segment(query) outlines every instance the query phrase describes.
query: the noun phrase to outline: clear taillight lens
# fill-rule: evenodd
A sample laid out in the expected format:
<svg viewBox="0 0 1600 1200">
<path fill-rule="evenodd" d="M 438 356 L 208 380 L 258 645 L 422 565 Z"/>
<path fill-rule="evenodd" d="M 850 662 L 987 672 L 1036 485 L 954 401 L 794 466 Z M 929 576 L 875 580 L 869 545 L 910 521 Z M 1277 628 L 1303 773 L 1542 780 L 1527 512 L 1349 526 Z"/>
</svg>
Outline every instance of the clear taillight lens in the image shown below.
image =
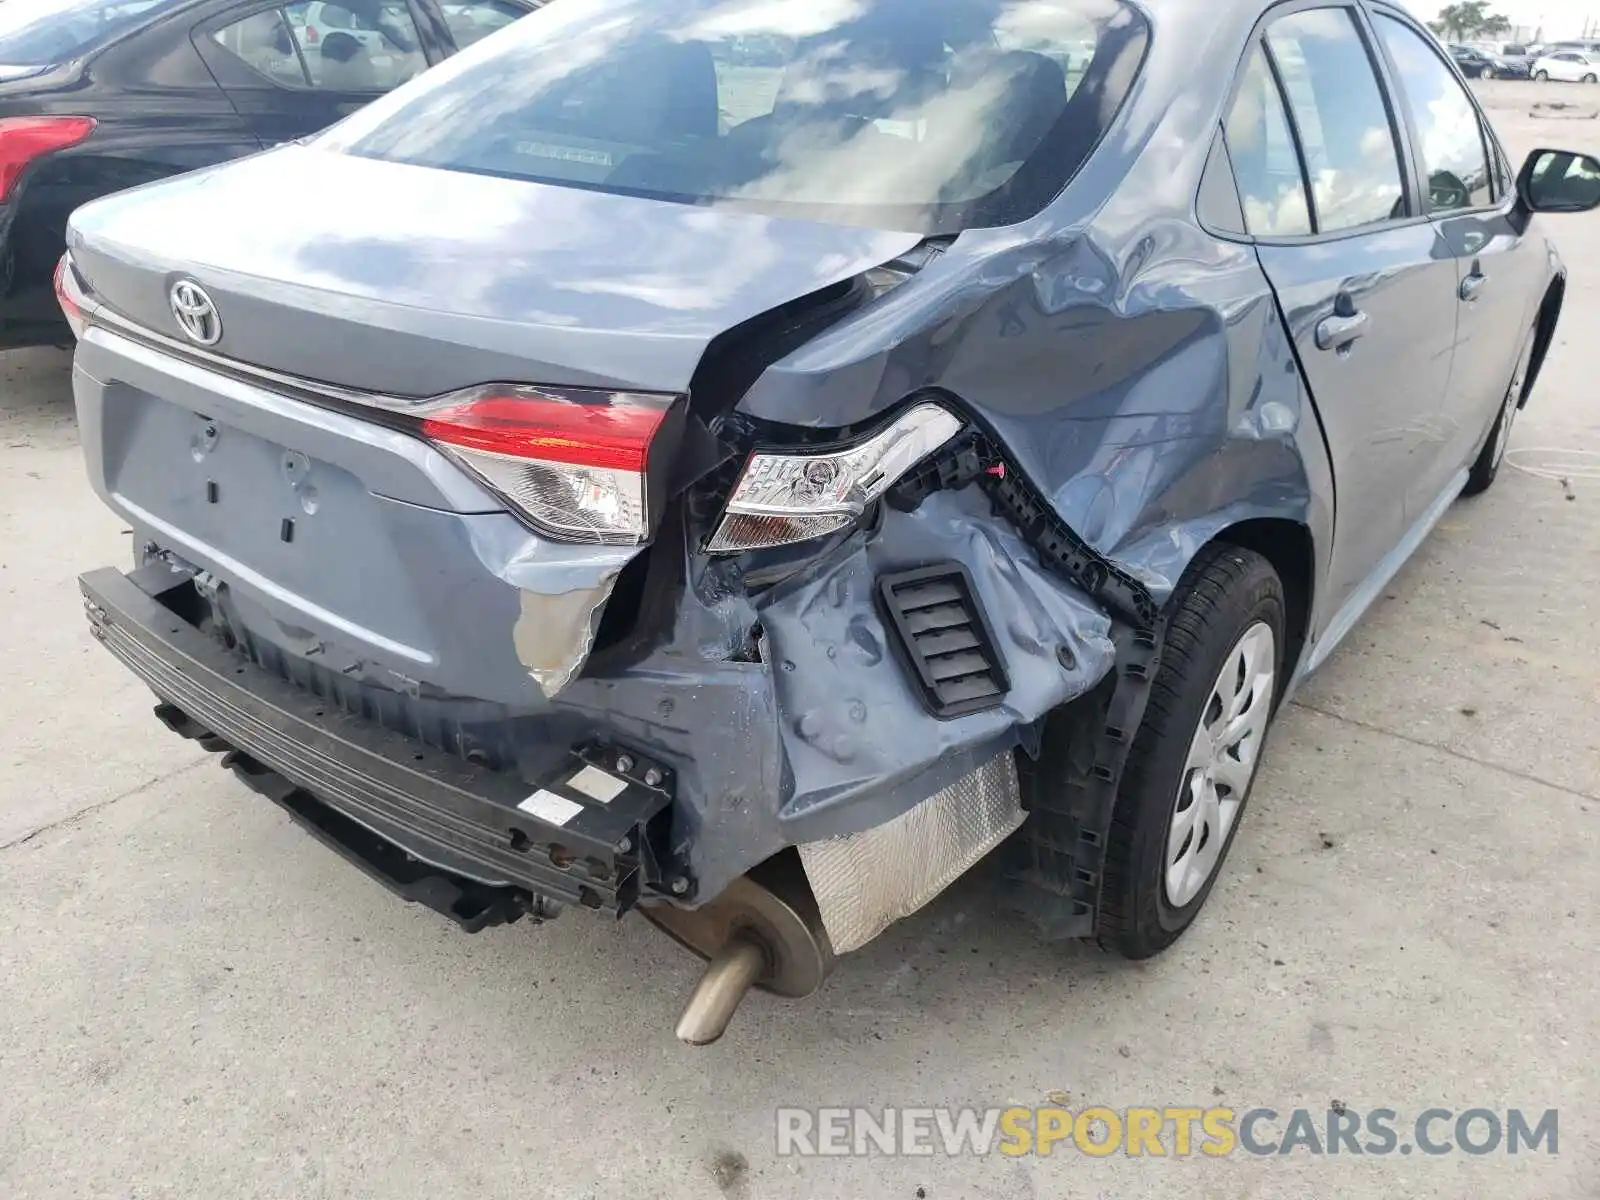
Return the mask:
<svg viewBox="0 0 1600 1200">
<path fill-rule="evenodd" d="M 709 553 L 732 553 L 804 541 L 849 527 L 909 469 L 953 438 L 964 426 L 960 420 L 938 404 L 924 403 L 912 407 L 889 427 L 858 445 L 830 452 L 791 455 L 759 452 L 751 456 L 728 502 L 722 520 L 706 547 Z"/>
<path fill-rule="evenodd" d="M 81 338 L 87 325 L 84 309 L 85 298 L 82 288 L 77 279 L 69 255 L 64 254 L 57 264 L 54 275 L 54 290 L 58 303 L 75 338 Z"/>
<path fill-rule="evenodd" d="M 671 408 L 673 396 L 492 385 L 443 398 L 420 412 L 422 434 L 468 467 L 540 529 L 566 541 L 636 544 L 648 539 L 651 527 L 649 472 L 651 448 Z"/>
</svg>

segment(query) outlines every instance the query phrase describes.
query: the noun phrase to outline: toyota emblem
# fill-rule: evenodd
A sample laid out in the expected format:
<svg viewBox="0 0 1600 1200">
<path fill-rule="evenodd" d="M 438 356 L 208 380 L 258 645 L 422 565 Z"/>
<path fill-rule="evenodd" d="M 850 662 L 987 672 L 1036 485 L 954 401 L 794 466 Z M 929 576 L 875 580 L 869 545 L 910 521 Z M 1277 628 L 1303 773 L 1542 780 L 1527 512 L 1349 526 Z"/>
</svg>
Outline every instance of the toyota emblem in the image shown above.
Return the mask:
<svg viewBox="0 0 1600 1200">
<path fill-rule="evenodd" d="M 201 287 L 192 281 L 182 280 L 172 286 L 169 295 L 171 309 L 179 326 L 190 339 L 202 345 L 213 345 L 220 339 L 222 331 L 220 319 L 213 301 Z"/>
</svg>

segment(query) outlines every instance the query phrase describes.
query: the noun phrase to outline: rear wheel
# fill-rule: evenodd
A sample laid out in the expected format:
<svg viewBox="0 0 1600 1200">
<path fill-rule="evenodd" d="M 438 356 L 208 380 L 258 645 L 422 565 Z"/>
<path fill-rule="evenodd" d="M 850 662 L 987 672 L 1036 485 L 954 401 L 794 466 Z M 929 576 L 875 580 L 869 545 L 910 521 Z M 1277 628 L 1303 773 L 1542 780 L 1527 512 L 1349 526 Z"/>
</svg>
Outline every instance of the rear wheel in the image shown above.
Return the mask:
<svg viewBox="0 0 1600 1200">
<path fill-rule="evenodd" d="M 1505 457 L 1515 419 L 1523 404 L 1537 335 L 1537 326 L 1527 335 L 1490 433 L 1477 460 L 1472 467 L 1462 495 L 1473 496 L 1486 492 L 1497 478 Z"/>
<path fill-rule="evenodd" d="M 1496 78 L 1496 70 L 1492 67 L 1485 67 L 1480 74 L 1480 79 L 1492 80 Z"/>
<path fill-rule="evenodd" d="M 1174 606 L 1161 659 L 1142 725 L 1132 748 L 1109 833 L 1097 939 L 1106 948 L 1133 959 L 1147 958 L 1171 945 L 1191 925 L 1208 896 L 1238 828 L 1274 710 L 1282 664 L 1286 611 L 1281 581 L 1269 562 L 1255 552 L 1220 544 L 1203 551 L 1187 571 Z"/>
<path fill-rule="evenodd" d="M 1543 70 L 1541 70 L 1534 73 L 1533 77 L 1534 81 L 1542 83 L 1548 82 L 1549 76 L 1547 72 Z"/>
<path fill-rule="evenodd" d="M 1593 84 L 1597 82 L 1597 78 L 1595 74 L 1591 73 L 1583 76 L 1582 82 L 1586 84 Z"/>
</svg>

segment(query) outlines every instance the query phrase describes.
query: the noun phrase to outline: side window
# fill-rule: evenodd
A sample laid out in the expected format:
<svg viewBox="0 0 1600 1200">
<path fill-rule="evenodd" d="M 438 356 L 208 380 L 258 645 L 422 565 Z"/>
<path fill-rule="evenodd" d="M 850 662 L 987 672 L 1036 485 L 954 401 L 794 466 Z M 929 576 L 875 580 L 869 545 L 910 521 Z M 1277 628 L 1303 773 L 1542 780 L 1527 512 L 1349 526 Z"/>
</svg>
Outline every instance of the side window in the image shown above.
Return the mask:
<svg viewBox="0 0 1600 1200">
<path fill-rule="evenodd" d="M 1376 25 L 1394 63 L 1404 101 L 1412 117 L 1428 188 L 1428 210 L 1438 212 L 1486 206 L 1493 201 L 1492 178 L 1478 114 L 1466 92 L 1428 43 L 1407 25 L 1387 15 L 1378 15 Z"/>
<path fill-rule="evenodd" d="M 296 50 L 294 37 L 281 9 L 271 9 L 255 13 L 209 34 L 214 41 L 260 74 L 277 83 L 304 87 L 308 82 L 302 62 Z"/>
<path fill-rule="evenodd" d="M 281 85 L 328 90 L 382 92 L 400 84 L 428 67 L 414 22 L 401 0 L 352 0 L 352 9 L 323 0 L 303 0 L 280 8 L 258 12 L 211 33 L 211 38 L 260 74 Z"/>
<path fill-rule="evenodd" d="M 1241 77 L 1239 90 L 1225 124 L 1225 138 L 1244 215 L 1246 231 L 1255 236 L 1303 236 L 1313 231 L 1301 168 L 1276 81 L 1259 43 L 1252 52 Z"/>
<path fill-rule="evenodd" d="M 465 3 L 445 3 L 442 7 L 443 14 L 458 48 L 464 48 L 525 15 L 525 10 L 502 0 L 470 0 Z"/>
<path fill-rule="evenodd" d="M 1400 158 L 1382 93 L 1366 46 L 1350 10 L 1343 8 L 1301 10 L 1271 24 L 1266 39 L 1280 71 L 1312 187 L 1313 215 L 1319 233 L 1350 229 L 1405 216 Z"/>
<path fill-rule="evenodd" d="M 419 33 L 402 0 L 349 0 L 348 5 L 325 0 L 304 0 L 284 7 L 307 69 L 311 86 L 326 90 L 384 92 L 420 73 L 427 68 Z"/>
</svg>

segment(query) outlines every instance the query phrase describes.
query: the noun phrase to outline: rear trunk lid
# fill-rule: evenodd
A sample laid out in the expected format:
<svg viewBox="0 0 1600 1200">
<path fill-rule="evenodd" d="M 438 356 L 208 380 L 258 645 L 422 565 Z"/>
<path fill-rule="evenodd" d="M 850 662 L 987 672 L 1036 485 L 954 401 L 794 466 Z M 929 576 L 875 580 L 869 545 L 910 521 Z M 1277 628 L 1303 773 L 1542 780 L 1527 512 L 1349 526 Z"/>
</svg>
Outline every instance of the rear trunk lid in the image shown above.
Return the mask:
<svg viewBox="0 0 1600 1200">
<path fill-rule="evenodd" d="M 917 234 L 822 225 L 367 159 L 293 144 L 259 156 L 90 204 L 75 214 L 69 237 L 75 263 L 100 300 L 141 326 L 181 339 L 168 296 L 175 280 L 191 277 L 209 293 L 221 317 L 222 337 L 211 349 L 224 357 L 350 388 L 404 397 L 431 396 L 488 380 L 683 393 L 710 340 L 735 325 L 891 260 L 918 244 Z"/>
</svg>

